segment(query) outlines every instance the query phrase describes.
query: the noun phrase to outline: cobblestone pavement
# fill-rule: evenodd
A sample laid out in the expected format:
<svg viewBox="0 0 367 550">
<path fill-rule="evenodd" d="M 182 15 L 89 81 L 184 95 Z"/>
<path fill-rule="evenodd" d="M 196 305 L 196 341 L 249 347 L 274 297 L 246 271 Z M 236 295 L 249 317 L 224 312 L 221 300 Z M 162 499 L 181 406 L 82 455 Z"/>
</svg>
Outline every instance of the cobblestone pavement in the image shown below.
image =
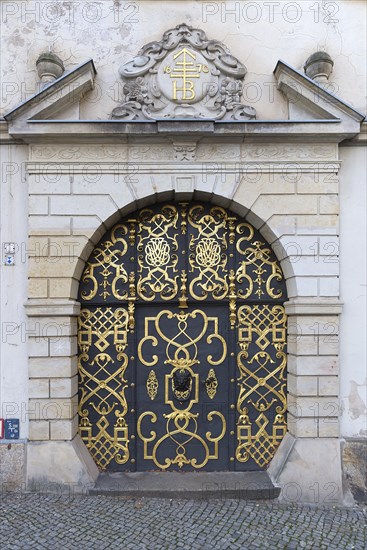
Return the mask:
<svg viewBox="0 0 367 550">
<path fill-rule="evenodd" d="M 346 549 L 365 550 L 367 546 L 366 507 L 342 508 L 324 508 L 304 505 L 284 504 L 274 501 L 208 500 L 193 501 L 189 500 L 141 499 L 105 496 L 63 497 L 29 494 L 21 495 L 7 494 L 0 501 L 0 550 L 28 549 L 32 548 L 61 549 L 185 550 L 266 549 L 318 549 L 339 550 Z"/>
</svg>

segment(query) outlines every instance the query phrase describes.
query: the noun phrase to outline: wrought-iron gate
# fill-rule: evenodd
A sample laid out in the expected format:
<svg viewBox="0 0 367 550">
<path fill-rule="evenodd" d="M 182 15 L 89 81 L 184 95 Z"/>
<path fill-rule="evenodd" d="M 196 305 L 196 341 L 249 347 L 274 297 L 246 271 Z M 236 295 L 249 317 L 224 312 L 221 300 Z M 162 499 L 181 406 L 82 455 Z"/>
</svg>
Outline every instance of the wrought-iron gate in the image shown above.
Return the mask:
<svg viewBox="0 0 367 550">
<path fill-rule="evenodd" d="M 286 431 L 286 318 L 283 305 L 286 295 L 284 276 L 273 252 L 251 225 L 221 207 L 197 203 L 171 203 L 143 209 L 114 226 L 97 245 L 87 263 L 80 282 L 79 299 L 82 305 L 78 329 L 79 359 L 79 403 L 80 433 L 99 469 L 116 471 L 171 470 L 254 470 L 264 468 L 272 458 Z"/>
</svg>

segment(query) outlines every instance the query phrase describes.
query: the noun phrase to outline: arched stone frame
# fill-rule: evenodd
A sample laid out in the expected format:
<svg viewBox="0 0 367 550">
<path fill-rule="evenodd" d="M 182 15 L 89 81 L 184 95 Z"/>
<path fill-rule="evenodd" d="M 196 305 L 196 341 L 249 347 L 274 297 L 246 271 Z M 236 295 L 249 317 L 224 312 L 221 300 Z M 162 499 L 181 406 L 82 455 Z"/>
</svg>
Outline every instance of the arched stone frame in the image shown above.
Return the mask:
<svg viewBox="0 0 367 550">
<path fill-rule="evenodd" d="M 80 434 L 94 460 L 102 471 L 132 471 L 141 472 L 156 467 L 166 472 L 165 461 L 171 463 L 167 471 L 173 471 L 178 466 L 181 472 L 194 471 L 232 471 L 237 456 L 235 471 L 263 470 L 285 435 L 286 421 L 283 417 L 286 406 L 286 321 L 283 304 L 287 301 L 285 283 L 280 267 L 263 236 L 233 211 L 217 205 L 219 198 L 213 198 L 211 202 L 173 198 L 148 205 L 119 219 L 92 250 L 80 278 L 78 298 L 81 303 L 81 314 L 78 320 L 79 412 Z M 180 448 L 186 461 L 177 462 L 181 456 L 164 444 L 160 438 L 171 437 L 168 427 L 160 427 L 156 443 L 163 455 L 160 460 L 146 456 L 149 430 L 145 420 L 145 429 L 138 428 L 142 419 L 154 409 L 159 419 L 178 406 L 162 394 L 166 370 L 155 357 L 167 352 L 166 362 L 173 367 L 176 356 L 184 360 L 184 353 L 201 360 L 188 364 L 197 393 L 186 409 L 181 403 L 179 407 L 183 411 L 198 417 L 195 427 L 190 423 L 187 429 L 196 443 L 201 443 L 200 449 L 189 446 Z M 156 313 L 169 309 L 172 314 L 187 314 L 186 306 L 200 315 L 189 314 L 188 322 L 187 348 L 175 348 L 175 338 L 182 334 L 181 321 L 176 328 L 179 332 L 169 333 L 173 340 L 166 340 L 168 326 L 159 328 L 157 336 L 162 348 L 149 351 L 149 345 L 142 350 L 140 344 L 153 313 L 145 311 L 148 305 L 155 306 Z M 171 258 L 167 260 L 167 285 L 169 292 L 154 289 L 154 283 L 162 280 L 163 272 L 154 270 L 163 266 L 151 262 L 148 250 L 155 243 L 159 246 L 163 236 L 161 223 L 166 228 L 164 244 L 171 242 L 170 252 Z M 111 313 L 116 308 L 129 312 L 128 328 L 124 338 L 126 348 L 116 347 L 115 338 L 105 335 L 102 343 L 97 334 L 100 330 L 104 333 L 110 325 Z M 212 313 L 220 326 L 210 326 L 223 341 L 217 351 L 211 350 L 211 339 L 189 340 L 196 335 L 200 321 L 213 322 Z M 210 276 L 206 270 L 207 264 L 192 253 L 200 243 L 221 243 L 221 254 L 209 264 Z M 149 406 L 145 403 L 147 384 L 144 365 L 154 369 L 150 373 L 158 376 L 159 395 L 149 393 Z M 213 411 L 220 407 L 221 413 L 220 429 L 205 423 L 206 417 L 202 411 L 203 403 Z M 206 429 L 210 429 L 219 435 L 223 427 L 223 432 L 218 440 L 219 450 L 204 450 Z M 246 383 L 235 398 L 230 383 L 243 377 L 245 367 L 254 371 L 254 377 L 246 375 Z M 200 390 L 205 380 L 215 370 L 217 377 L 218 394 Z M 230 285 L 230 273 L 237 273 L 237 299 L 230 300 Z M 120 401 L 116 399 L 115 385 L 122 378 L 124 382 Z M 238 428 L 233 423 L 229 408 L 234 409 L 236 401 Z M 144 440 L 144 452 L 138 450 L 132 440 L 139 437 L 140 445 Z M 247 314 L 253 319 L 253 333 L 247 331 Z M 112 441 L 120 436 L 121 445 L 119 452 Z M 157 240 L 150 241 L 150 223 Z M 204 294 L 206 280 L 209 286 L 219 284 Z M 100 379 L 102 390 L 97 390 L 95 376 Z M 267 402 L 263 409 L 251 401 Z M 125 280 L 123 273 L 133 275 L 132 290 L 130 277 Z M 240 277 L 240 266 L 251 262 L 244 270 Z M 251 397 L 247 392 L 257 379 Z M 258 244 L 263 253 L 254 257 Z M 187 274 L 186 284 L 183 286 L 182 272 Z M 231 448 L 230 455 L 225 458 L 227 445 Z M 151 222 L 148 212 L 159 219 Z M 128 390 L 130 386 L 139 388 L 139 392 Z M 268 358 L 264 365 L 258 355 Z M 145 267 L 143 276 L 140 268 L 142 261 Z M 249 422 L 251 437 L 246 437 Z M 241 397 L 244 391 L 247 395 L 245 403 Z M 156 419 L 150 427 L 157 430 Z M 223 392 L 227 377 L 229 387 Z M 138 413 L 133 423 L 131 413 Z M 180 430 L 181 426 L 177 424 L 171 428 Z M 171 344 L 176 354 L 167 349 Z M 122 433 L 121 426 L 126 426 L 126 433 Z M 250 285 L 247 279 L 250 273 L 252 281 Z M 190 244 L 195 237 L 195 248 Z M 187 236 L 181 238 L 180 230 Z M 121 273 L 116 265 L 121 263 Z M 122 332 L 117 340 L 121 343 Z M 134 305 L 130 310 L 131 298 Z M 143 399 L 144 406 L 138 402 Z"/>
<path fill-rule="evenodd" d="M 42 177 L 42 167 L 30 167 L 30 195 L 49 195 L 50 203 L 42 210 L 42 204 L 30 201 L 39 228 L 31 225 L 30 252 L 35 245 L 52 236 L 53 246 L 61 246 L 61 261 L 50 262 L 51 254 L 44 261 L 36 256 L 30 263 L 30 296 L 27 307 L 31 325 L 37 326 L 41 336 L 30 337 L 30 412 L 30 442 L 28 452 L 28 478 L 30 486 L 40 482 L 72 483 L 83 490 L 96 479 L 98 472 L 88 452 L 77 434 L 76 323 L 79 307 L 76 302 L 77 286 L 85 261 L 101 237 L 119 218 L 141 206 L 170 198 L 207 200 L 230 209 L 250 222 L 272 246 L 286 275 L 289 300 L 286 307 L 289 318 L 288 380 L 290 412 L 288 418 L 289 433 L 275 456 L 269 470 L 274 480 L 286 488 L 285 497 L 312 501 L 316 483 L 335 484 L 338 501 L 341 497 L 341 477 L 337 422 L 337 386 L 335 342 L 325 341 L 323 334 L 328 331 L 327 324 L 336 327 L 341 305 L 331 296 L 304 296 L 299 290 L 304 283 L 298 262 L 290 262 L 287 253 L 287 243 L 295 242 L 301 250 L 299 261 L 306 260 L 303 235 L 291 234 L 292 241 L 287 240 L 282 224 L 287 225 L 305 206 L 301 207 L 294 194 L 278 192 L 278 199 L 285 199 L 283 216 L 276 224 L 271 213 L 274 209 L 274 196 L 261 192 L 261 184 L 257 190 L 258 202 L 250 203 L 248 187 L 229 171 L 227 181 L 223 183 L 212 177 L 211 188 L 203 175 L 185 176 L 171 173 L 160 175 L 158 166 L 155 174 L 141 174 L 137 198 L 132 196 L 133 185 L 125 185 L 117 198 L 110 194 L 111 204 L 107 209 L 105 202 L 95 203 L 99 210 L 99 222 L 87 223 L 88 197 L 64 192 L 58 205 L 49 181 L 40 192 L 39 181 Z M 313 240 L 324 237 L 323 230 L 315 224 L 309 228 Z M 301 478 L 304 465 L 317 476 Z M 105 171 L 103 185 L 107 186 L 111 180 L 111 172 Z M 75 225 L 71 229 L 71 221 L 80 223 L 79 234 L 75 233 Z M 69 217 L 69 229 L 60 222 Z M 47 279 L 46 292 L 40 283 Z M 320 487 L 328 494 L 332 493 L 328 487 Z M 186 174 L 193 168 L 186 164 Z M 69 177 L 64 165 L 65 180 Z M 328 456 L 328 461 L 322 458 L 323 453 Z M 60 278 L 60 272 L 68 276 Z"/>
</svg>

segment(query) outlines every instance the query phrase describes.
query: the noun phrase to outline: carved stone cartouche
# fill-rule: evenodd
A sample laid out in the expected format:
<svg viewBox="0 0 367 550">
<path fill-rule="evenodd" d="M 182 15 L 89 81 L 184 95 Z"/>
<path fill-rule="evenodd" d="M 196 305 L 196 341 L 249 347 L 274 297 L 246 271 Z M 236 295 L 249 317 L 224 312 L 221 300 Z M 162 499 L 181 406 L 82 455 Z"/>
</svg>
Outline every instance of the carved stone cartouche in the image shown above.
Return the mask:
<svg viewBox="0 0 367 550">
<path fill-rule="evenodd" d="M 150 42 L 143 47 L 135 58 L 120 68 L 120 75 L 124 82 L 123 91 L 125 95 L 124 101 L 112 111 L 112 118 L 119 120 L 199 119 L 221 120 L 247 120 L 256 118 L 255 108 L 241 104 L 243 82 L 247 71 L 245 66 L 240 61 L 230 54 L 229 50 L 220 42 L 215 40 L 208 40 L 203 30 L 193 28 L 185 24 L 181 24 L 165 32 L 160 42 Z"/>
</svg>

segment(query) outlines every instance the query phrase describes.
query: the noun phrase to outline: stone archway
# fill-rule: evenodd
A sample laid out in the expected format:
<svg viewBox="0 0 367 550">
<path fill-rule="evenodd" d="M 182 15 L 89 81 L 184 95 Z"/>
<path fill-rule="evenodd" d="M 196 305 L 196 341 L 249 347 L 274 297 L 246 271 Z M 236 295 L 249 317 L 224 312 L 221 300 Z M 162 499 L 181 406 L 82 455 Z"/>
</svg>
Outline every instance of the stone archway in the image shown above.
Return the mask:
<svg viewBox="0 0 367 550">
<path fill-rule="evenodd" d="M 197 202 L 169 202 L 142 209 L 122 219 L 103 236 L 88 259 L 80 281 L 79 300 L 82 305 L 78 325 L 79 361 L 79 432 L 100 470 L 120 471 L 167 470 L 243 471 L 263 469 L 272 459 L 286 432 L 286 317 L 283 305 L 287 298 L 284 276 L 274 253 L 254 227 L 223 207 Z"/>
</svg>

